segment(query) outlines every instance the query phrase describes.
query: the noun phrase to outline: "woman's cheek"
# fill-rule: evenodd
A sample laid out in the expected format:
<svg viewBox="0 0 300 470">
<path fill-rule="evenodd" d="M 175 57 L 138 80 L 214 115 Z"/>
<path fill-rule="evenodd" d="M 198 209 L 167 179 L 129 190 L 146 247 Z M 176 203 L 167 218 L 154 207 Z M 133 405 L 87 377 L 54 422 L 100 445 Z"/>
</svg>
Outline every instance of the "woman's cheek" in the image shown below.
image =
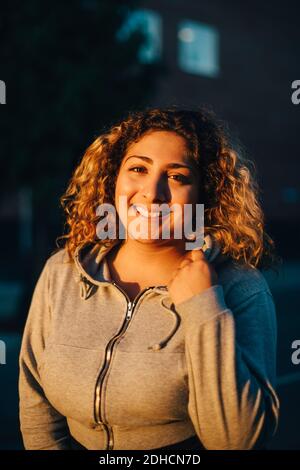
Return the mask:
<svg viewBox="0 0 300 470">
<path fill-rule="evenodd" d="M 122 175 L 120 175 L 117 181 L 117 187 L 120 193 L 124 193 L 123 194 L 128 192 L 136 185 L 132 178 L 131 179 L 130 175 L 124 174 Z"/>
</svg>

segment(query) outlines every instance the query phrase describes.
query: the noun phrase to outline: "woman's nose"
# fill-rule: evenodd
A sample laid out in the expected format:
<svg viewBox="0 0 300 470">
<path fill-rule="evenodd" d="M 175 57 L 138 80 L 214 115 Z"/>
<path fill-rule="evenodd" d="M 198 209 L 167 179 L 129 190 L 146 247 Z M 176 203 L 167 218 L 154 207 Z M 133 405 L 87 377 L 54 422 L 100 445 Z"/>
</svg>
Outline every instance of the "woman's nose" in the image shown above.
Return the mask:
<svg viewBox="0 0 300 470">
<path fill-rule="evenodd" d="M 164 182 L 162 178 L 158 179 L 153 179 L 152 181 L 148 181 L 144 187 L 142 189 L 142 196 L 147 199 L 148 203 L 162 202 L 166 202 L 169 201 L 171 196 L 170 191 L 167 184 Z"/>
</svg>

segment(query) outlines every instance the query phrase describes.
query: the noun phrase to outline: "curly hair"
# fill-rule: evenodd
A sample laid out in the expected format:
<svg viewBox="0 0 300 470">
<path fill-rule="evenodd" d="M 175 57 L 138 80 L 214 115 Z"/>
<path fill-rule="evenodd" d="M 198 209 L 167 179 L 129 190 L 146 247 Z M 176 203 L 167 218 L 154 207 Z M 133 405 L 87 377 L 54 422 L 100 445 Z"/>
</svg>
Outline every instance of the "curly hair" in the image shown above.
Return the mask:
<svg viewBox="0 0 300 470">
<path fill-rule="evenodd" d="M 114 240 L 99 240 L 96 236 L 96 225 L 100 218 L 96 214 L 96 208 L 103 203 L 115 204 L 115 188 L 119 167 L 129 145 L 137 141 L 146 133 L 152 131 L 172 131 L 185 139 L 188 155 L 198 165 L 201 184 L 201 201 L 204 205 L 205 233 L 211 235 L 219 243 L 222 253 L 231 257 L 236 262 L 263 269 L 274 267 L 279 259 L 275 253 L 274 242 L 264 230 L 264 215 L 258 199 L 259 189 L 255 177 L 254 164 L 234 148 L 225 124 L 217 118 L 213 112 L 204 108 L 193 110 L 173 108 L 155 108 L 132 112 L 101 135 L 88 147 L 80 163 L 75 169 L 66 191 L 60 199 L 61 204 L 66 214 L 66 222 L 69 232 L 57 238 L 65 241 L 64 245 L 71 259 L 77 247 L 90 243 L 109 246 Z"/>
</svg>

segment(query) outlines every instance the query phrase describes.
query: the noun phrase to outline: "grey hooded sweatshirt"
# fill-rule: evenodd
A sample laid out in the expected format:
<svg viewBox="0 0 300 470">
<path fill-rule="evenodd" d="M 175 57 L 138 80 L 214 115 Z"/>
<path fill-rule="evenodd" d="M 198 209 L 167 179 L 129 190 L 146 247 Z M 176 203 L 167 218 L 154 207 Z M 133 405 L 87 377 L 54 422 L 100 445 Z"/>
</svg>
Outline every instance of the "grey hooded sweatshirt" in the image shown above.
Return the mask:
<svg viewBox="0 0 300 470">
<path fill-rule="evenodd" d="M 20 371 L 19 382 L 21 432 L 26 449 L 69 450 L 73 439 L 89 450 L 121 449 L 142 450 L 159 448 L 177 443 L 196 435 L 205 449 L 250 449 L 264 447 L 277 428 L 279 404 L 275 391 L 276 317 L 272 295 L 260 270 L 238 265 L 222 255 L 211 237 L 207 234 L 203 248 L 207 260 L 213 264 L 218 274 L 218 284 L 174 306 L 165 285 L 146 288 L 131 302 L 125 292 L 111 279 L 105 256 L 109 248 L 89 245 L 77 250 L 71 263 L 64 248 L 48 258 L 35 287 L 23 336 L 19 360 Z"/>
</svg>

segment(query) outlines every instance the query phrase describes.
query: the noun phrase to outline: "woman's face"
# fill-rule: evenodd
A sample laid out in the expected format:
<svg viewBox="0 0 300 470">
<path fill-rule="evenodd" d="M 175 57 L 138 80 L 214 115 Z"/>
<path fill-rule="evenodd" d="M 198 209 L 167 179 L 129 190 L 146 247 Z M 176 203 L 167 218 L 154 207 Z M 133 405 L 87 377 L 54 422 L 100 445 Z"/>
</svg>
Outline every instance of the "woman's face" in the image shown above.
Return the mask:
<svg viewBox="0 0 300 470">
<path fill-rule="evenodd" d="M 120 218 L 127 232 L 127 236 L 149 243 L 155 241 L 152 233 L 156 233 L 156 239 L 162 239 L 162 231 L 169 223 L 170 229 L 170 238 L 173 238 L 173 231 L 176 217 L 172 211 L 168 214 L 168 209 L 164 212 L 157 215 L 156 205 L 166 204 L 165 209 L 175 204 L 180 206 L 182 211 L 185 204 L 196 204 L 198 197 L 198 181 L 197 169 L 187 156 L 187 150 L 184 138 L 171 131 L 153 131 L 147 133 L 138 141 L 129 146 L 121 163 L 116 183 L 115 196 L 116 208 Z M 119 196 L 126 196 L 127 221 L 120 212 Z M 138 224 L 142 229 L 139 234 L 132 235 L 132 230 L 130 226 L 137 228 Z M 151 225 L 156 227 L 157 232 L 151 230 Z"/>
</svg>

